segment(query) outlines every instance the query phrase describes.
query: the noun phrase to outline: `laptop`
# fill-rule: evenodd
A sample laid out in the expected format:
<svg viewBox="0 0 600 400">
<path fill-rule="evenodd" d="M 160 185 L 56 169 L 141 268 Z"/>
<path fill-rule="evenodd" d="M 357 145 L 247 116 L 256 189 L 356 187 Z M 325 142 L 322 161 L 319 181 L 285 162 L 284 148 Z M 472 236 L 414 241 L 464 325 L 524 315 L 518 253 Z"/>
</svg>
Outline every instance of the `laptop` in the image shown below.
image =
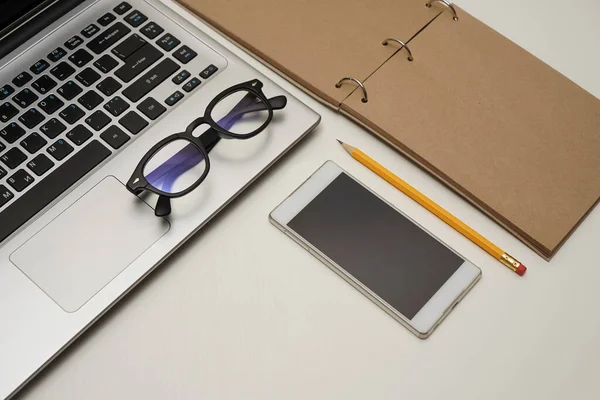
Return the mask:
<svg viewBox="0 0 600 400">
<path fill-rule="evenodd" d="M 87 0 L 4 0 L 0 22 L 0 247 L 0 399 L 13 395 L 97 319 L 316 126 L 320 120 L 319 115 L 180 16 L 184 11 L 156 0 Z M 183 132 L 193 119 L 203 116 L 210 101 L 230 86 L 260 80 L 265 97 L 287 96 L 287 106 L 275 112 L 266 130 L 248 140 L 221 140 L 210 153 L 210 172 L 200 186 L 183 197 L 172 199 L 172 213 L 166 217 L 155 216 L 156 195 L 149 193 L 136 196 L 125 185 L 143 156 L 159 141 L 172 133 Z"/>
</svg>

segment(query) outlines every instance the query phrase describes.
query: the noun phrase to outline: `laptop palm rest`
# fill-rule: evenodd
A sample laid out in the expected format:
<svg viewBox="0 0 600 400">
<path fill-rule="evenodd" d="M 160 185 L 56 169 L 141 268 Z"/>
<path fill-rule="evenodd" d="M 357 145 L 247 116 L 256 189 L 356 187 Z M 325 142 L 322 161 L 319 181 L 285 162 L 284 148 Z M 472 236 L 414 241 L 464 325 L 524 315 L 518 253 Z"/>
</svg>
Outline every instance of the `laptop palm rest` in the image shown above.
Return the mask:
<svg viewBox="0 0 600 400">
<path fill-rule="evenodd" d="M 90 190 L 10 255 L 10 260 L 18 268 L 62 308 L 67 312 L 75 312 L 158 240 L 169 231 L 170 225 L 165 219 L 156 217 L 152 208 L 128 192 L 122 183 L 112 176 L 108 176 Z"/>
</svg>

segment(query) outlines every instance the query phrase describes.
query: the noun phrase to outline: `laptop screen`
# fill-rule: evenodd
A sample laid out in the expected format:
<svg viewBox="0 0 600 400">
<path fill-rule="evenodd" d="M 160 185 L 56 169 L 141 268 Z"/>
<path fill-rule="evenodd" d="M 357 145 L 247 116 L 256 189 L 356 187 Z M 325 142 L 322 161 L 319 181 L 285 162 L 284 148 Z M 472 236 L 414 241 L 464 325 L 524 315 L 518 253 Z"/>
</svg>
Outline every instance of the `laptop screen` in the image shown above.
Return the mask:
<svg viewBox="0 0 600 400">
<path fill-rule="evenodd" d="M 43 6 L 52 2 L 47 0 L 0 0 L 0 9 L 3 11 L 0 14 L 0 32 L 2 36 L 12 29 L 26 21 L 30 17 L 37 12 L 38 7 Z"/>
<path fill-rule="evenodd" d="M 18 46 L 63 15 L 84 0 L 0 0 L 0 58 L 3 57 Z"/>
</svg>

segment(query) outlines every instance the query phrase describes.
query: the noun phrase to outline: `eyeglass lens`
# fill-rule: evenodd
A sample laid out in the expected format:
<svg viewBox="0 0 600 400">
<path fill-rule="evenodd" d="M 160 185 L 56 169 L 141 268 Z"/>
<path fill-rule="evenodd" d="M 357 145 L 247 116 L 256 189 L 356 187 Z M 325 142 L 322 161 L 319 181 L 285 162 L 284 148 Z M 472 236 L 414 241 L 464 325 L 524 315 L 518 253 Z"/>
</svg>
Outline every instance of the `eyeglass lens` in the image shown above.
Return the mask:
<svg viewBox="0 0 600 400">
<path fill-rule="evenodd" d="M 211 112 L 211 117 L 220 127 L 229 132 L 239 135 L 244 135 L 252 133 L 258 130 L 268 121 L 269 113 L 267 106 L 261 99 L 253 93 L 244 90 L 240 90 L 233 93 L 220 100 L 214 107 Z"/>
<path fill-rule="evenodd" d="M 193 144 L 185 139 L 177 139 L 167 144 L 158 151 L 146 164 L 143 172 L 147 182 L 155 188 L 166 193 L 174 194 L 179 193 L 187 189 L 200 179 L 205 171 L 206 167 L 206 162 L 204 157 L 200 150 Z"/>
</svg>

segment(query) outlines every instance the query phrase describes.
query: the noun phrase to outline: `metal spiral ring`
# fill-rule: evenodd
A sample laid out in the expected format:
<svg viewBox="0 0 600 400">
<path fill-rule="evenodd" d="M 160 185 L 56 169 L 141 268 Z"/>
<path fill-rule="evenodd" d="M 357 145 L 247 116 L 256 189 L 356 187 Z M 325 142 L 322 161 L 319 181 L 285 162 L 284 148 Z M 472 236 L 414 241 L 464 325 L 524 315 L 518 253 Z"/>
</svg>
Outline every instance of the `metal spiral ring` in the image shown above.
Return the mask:
<svg viewBox="0 0 600 400">
<path fill-rule="evenodd" d="M 363 93 L 363 98 L 360 100 L 364 103 L 368 102 L 368 97 L 366 88 L 363 84 L 362 82 L 355 78 L 351 77 L 345 77 L 340 80 L 335 86 L 336 88 L 340 88 L 341 87 L 343 82 L 346 81 L 351 81 L 355 83 L 362 89 Z"/>
<path fill-rule="evenodd" d="M 412 53 L 408 46 L 402 41 L 398 39 L 394 38 L 386 38 L 382 43 L 382 45 L 387 46 L 390 41 L 396 42 L 402 46 L 402 48 L 406 50 L 408 54 L 408 59 L 409 61 L 413 61 L 414 59 L 412 55 Z"/>
<path fill-rule="evenodd" d="M 459 19 L 455 8 L 454 8 L 453 4 L 446 0 L 430 0 L 426 3 L 426 7 L 431 8 L 433 3 L 439 3 L 444 6 L 448 8 L 452 11 L 453 15 L 453 20 L 456 21 Z"/>
</svg>

